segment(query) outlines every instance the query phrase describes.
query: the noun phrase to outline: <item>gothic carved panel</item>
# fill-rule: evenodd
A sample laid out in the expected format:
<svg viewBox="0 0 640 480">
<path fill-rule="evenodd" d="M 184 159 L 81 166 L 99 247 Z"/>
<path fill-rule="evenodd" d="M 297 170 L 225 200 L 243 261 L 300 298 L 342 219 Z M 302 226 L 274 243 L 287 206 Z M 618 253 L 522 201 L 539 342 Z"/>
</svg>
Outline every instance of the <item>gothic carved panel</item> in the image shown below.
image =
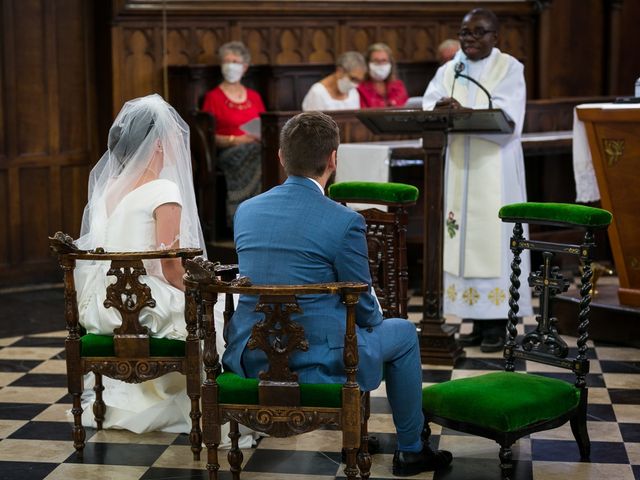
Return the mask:
<svg viewBox="0 0 640 480">
<path fill-rule="evenodd" d="M 302 51 L 303 43 L 302 39 L 303 35 L 303 28 L 287 28 L 283 29 L 277 28 L 273 30 L 273 31 L 277 41 L 276 51 L 278 52 L 276 56 L 276 64 L 295 64 L 302 63 L 304 56 Z"/>
<path fill-rule="evenodd" d="M 410 57 L 405 60 L 411 61 L 422 61 L 435 60 L 437 47 L 439 43 L 439 39 L 437 35 L 437 25 L 433 24 L 417 27 L 412 27 L 410 36 L 412 41 L 412 48 L 408 49 L 410 53 Z"/>
<path fill-rule="evenodd" d="M 307 28 L 305 42 L 308 46 L 308 61 L 311 63 L 334 63 L 337 56 L 336 53 L 336 29 L 331 26 L 318 28 Z"/>
<path fill-rule="evenodd" d="M 160 59 L 154 58 L 153 29 L 147 27 L 146 29 L 124 30 L 124 78 L 120 79 L 123 93 L 123 102 L 129 99 L 134 98 L 148 94 L 154 91 L 156 76 L 156 70 L 160 72 L 161 64 Z"/>
<path fill-rule="evenodd" d="M 226 29 L 222 28 L 214 28 L 210 29 L 198 28 L 195 31 L 196 40 L 198 43 L 198 51 L 195 57 L 196 63 L 201 64 L 213 64 L 218 63 L 217 52 L 218 48 L 225 42 L 226 34 Z"/>
<path fill-rule="evenodd" d="M 251 63 L 255 65 L 269 64 L 273 61 L 270 57 L 271 33 L 271 29 L 267 27 L 247 26 L 242 27 L 241 37 L 251 54 Z"/>
<path fill-rule="evenodd" d="M 184 65 L 189 64 L 189 57 L 188 52 L 190 44 L 190 31 L 186 27 L 181 29 L 172 29 L 167 32 L 167 44 L 166 48 L 167 62 L 168 65 Z"/>
</svg>

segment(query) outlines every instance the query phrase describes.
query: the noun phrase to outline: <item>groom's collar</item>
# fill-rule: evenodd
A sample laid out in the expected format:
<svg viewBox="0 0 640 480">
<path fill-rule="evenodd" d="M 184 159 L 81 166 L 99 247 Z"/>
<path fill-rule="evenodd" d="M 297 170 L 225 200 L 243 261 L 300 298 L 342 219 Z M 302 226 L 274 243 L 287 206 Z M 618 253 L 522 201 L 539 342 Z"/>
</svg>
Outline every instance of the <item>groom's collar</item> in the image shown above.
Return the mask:
<svg viewBox="0 0 640 480">
<path fill-rule="evenodd" d="M 285 183 L 302 185 L 315 190 L 324 195 L 324 190 L 317 180 L 312 178 L 299 176 L 289 176 L 285 182 Z"/>
</svg>

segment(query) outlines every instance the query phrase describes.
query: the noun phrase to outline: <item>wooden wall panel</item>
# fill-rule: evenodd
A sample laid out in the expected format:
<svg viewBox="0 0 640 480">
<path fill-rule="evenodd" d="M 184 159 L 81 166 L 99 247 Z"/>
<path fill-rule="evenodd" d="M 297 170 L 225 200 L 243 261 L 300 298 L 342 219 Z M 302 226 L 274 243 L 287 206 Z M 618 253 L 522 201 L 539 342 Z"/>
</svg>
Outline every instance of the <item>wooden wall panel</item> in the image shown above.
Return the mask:
<svg viewBox="0 0 640 480">
<path fill-rule="evenodd" d="M 56 15 L 57 32 L 64 32 L 64 35 L 57 35 L 56 50 L 59 54 L 57 63 L 58 70 L 59 114 L 60 143 L 59 150 L 63 153 L 81 152 L 86 151 L 91 134 L 88 130 L 89 124 L 86 120 L 89 111 L 87 85 L 87 76 L 84 70 L 88 57 L 87 46 L 84 41 L 83 11 L 79 8 L 67 10 L 64 15 Z M 74 55 L 68 55 L 63 52 L 74 52 Z M 73 98 L 75 101 L 66 101 Z"/>
<path fill-rule="evenodd" d="M 0 65 L 2 134 L 6 155 L 0 158 L 0 224 L 8 226 L 0 236 L 0 287 L 22 283 L 61 280 L 56 260 L 49 255 L 48 236 L 62 229 L 75 236 L 79 233 L 80 218 L 86 197 L 87 170 L 96 158 L 94 137 L 96 131 L 94 78 L 93 49 L 93 32 L 92 3 L 81 0 L 4 0 L 1 4 L 0 27 Z"/>
<path fill-rule="evenodd" d="M 10 264 L 11 252 L 11 228 L 0 228 L 0 269 Z M 9 204 L 9 197 L 8 176 L 6 170 L 0 169 L 0 205 L 5 206 Z M 0 225 L 6 226 L 10 225 L 9 220 L 9 209 L 5 207 L 0 209 Z"/>
<path fill-rule="evenodd" d="M 50 214 L 50 205 L 48 201 L 51 197 L 49 178 L 49 169 L 45 166 L 38 168 L 24 168 L 19 171 L 19 184 L 21 195 L 20 208 L 21 228 L 20 232 L 22 240 L 17 256 L 22 258 L 25 263 L 39 263 L 49 258 L 48 243 L 48 236 L 52 234 Z"/>
<path fill-rule="evenodd" d="M 87 201 L 87 180 L 90 169 L 90 165 L 83 165 L 81 166 L 69 166 L 61 168 L 61 199 L 63 206 L 61 224 L 62 231 L 71 232 L 76 236 L 80 231 L 83 211 Z"/>
<path fill-rule="evenodd" d="M 42 122 L 43 118 L 47 118 L 49 113 L 46 93 L 45 34 L 44 9 L 43 0 L 26 0 L 12 2 L 14 10 L 14 23 L 13 28 L 14 44 L 19 46 L 19 52 L 14 59 L 14 70 L 10 72 L 14 77 L 13 82 L 15 86 L 15 117 L 17 132 L 17 152 L 18 156 L 44 155 L 48 148 L 48 124 Z M 25 25 L 28 21 L 34 28 L 19 28 L 20 24 Z"/>
</svg>

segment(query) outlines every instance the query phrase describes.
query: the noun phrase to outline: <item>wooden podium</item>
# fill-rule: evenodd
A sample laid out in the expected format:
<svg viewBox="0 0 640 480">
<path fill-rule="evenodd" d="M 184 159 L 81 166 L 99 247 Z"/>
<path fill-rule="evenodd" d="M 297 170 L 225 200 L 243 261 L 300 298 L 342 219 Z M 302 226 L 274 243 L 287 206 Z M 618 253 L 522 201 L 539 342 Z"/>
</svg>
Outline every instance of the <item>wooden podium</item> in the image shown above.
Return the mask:
<svg viewBox="0 0 640 480">
<path fill-rule="evenodd" d="M 422 361 L 426 363 L 452 365 L 466 354 L 455 340 L 456 326 L 445 324 L 442 307 L 443 295 L 443 275 L 444 175 L 444 161 L 447 143 L 447 134 L 452 133 L 512 133 L 513 125 L 501 109 L 473 110 L 464 110 L 438 110 L 434 111 L 412 110 L 362 110 L 355 115 L 375 134 L 418 134 L 422 136 L 422 145 L 424 152 L 424 172 L 423 189 L 424 211 L 425 217 L 423 234 L 423 316 L 420 322 L 419 331 Z"/>
<path fill-rule="evenodd" d="M 620 284 L 618 298 L 621 304 L 640 308 L 640 195 L 638 195 L 638 186 L 640 182 L 640 108 L 615 108 L 612 104 L 606 107 L 582 108 L 577 109 L 578 118 L 584 123 L 603 208 L 613 212 L 613 220 L 608 230 L 611 247 Z"/>
</svg>

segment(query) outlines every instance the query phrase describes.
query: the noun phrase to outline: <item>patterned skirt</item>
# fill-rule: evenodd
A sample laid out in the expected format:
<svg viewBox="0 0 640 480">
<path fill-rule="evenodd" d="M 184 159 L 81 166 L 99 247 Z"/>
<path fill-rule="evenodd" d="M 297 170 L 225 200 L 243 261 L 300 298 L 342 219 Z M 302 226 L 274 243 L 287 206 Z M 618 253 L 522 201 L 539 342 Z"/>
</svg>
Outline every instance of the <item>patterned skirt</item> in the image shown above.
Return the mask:
<svg viewBox="0 0 640 480">
<path fill-rule="evenodd" d="M 258 194 L 261 192 L 262 163 L 261 158 L 261 144 L 256 143 L 238 145 L 230 148 L 219 150 L 218 163 L 224 174 L 227 187 L 227 198 L 226 205 L 227 225 L 232 226 L 235 212 L 238 206 L 241 202 Z"/>
</svg>

